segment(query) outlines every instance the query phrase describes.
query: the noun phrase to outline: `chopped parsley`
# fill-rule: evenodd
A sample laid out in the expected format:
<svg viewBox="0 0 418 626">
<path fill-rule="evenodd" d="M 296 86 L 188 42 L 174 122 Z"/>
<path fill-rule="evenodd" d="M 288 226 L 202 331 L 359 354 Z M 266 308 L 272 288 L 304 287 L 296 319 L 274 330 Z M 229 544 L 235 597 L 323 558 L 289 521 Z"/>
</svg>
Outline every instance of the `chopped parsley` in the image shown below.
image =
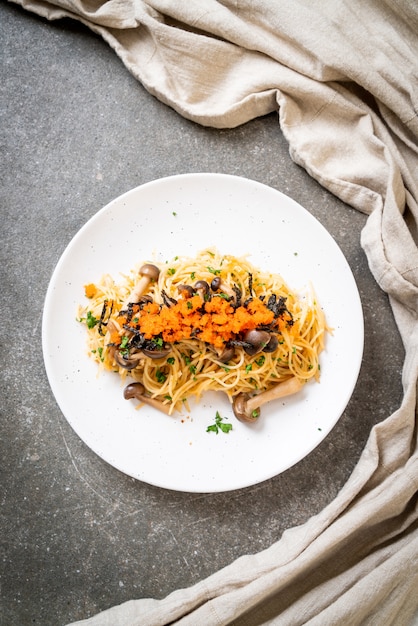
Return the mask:
<svg viewBox="0 0 418 626">
<path fill-rule="evenodd" d="M 129 342 L 129 337 L 126 335 L 125 334 L 122 338 L 120 345 L 121 350 L 122 349 L 126 348 Z"/>
<path fill-rule="evenodd" d="M 88 328 L 91 329 L 95 327 L 99 322 L 99 321 L 96 317 L 92 315 L 91 311 L 87 311 L 86 323 Z"/>
<path fill-rule="evenodd" d="M 227 434 L 228 433 L 232 430 L 232 424 L 227 422 L 224 422 L 218 411 L 217 410 L 215 419 L 215 423 L 207 427 L 206 432 L 215 432 L 217 435 L 220 431 Z"/>
<path fill-rule="evenodd" d="M 122 357 L 127 358 L 129 355 L 129 349 L 128 345 L 129 341 L 129 337 L 125 334 L 122 338 L 119 348 L 120 353 Z"/>
<path fill-rule="evenodd" d="M 191 358 L 187 355 L 183 353 L 181 353 L 181 355 L 184 360 L 186 365 L 189 365 L 191 362 Z"/>
<path fill-rule="evenodd" d="M 157 369 L 156 372 L 156 378 L 158 383 L 162 384 L 166 381 L 167 377 L 160 369 Z"/>
</svg>

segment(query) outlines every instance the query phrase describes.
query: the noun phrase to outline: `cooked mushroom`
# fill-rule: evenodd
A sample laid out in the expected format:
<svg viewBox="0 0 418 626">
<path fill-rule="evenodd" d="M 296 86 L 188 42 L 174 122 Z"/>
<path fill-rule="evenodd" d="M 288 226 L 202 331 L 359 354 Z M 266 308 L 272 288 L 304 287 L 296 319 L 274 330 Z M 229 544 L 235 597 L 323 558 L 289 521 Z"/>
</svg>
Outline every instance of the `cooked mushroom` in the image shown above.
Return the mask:
<svg viewBox="0 0 418 626">
<path fill-rule="evenodd" d="M 221 291 L 221 292 L 227 294 L 235 303 L 237 295 L 233 288 L 228 284 L 223 281 L 220 276 L 216 276 L 211 283 L 211 289 L 215 292 Z"/>
<path fill-rule="evenodd" d="M 177 289 L 182 296 L 186 299 L 190 298 L 194 295 L 195 291 L 192 286 L 185 284 L 179 284 L 178 286 L 177 284 Z"/>
<path fill-rule="evenodd" d="M 143 295 L 139 297 L 136 304 L 145 305 L 153 302 L 153 298 L 149 295 Z"/>
<path fill-rule="evenodd" d="M 168 415 L 169 413 L 169 405 L 164 404 L 160 401 L 156 399 L 149 396 L 145 395 L 145 388 L 143 384 L 138 382 L 127 384 L 124 390 L 124 398 L 128 400 L 129 399 L 136 399 Z"/>
<path fill-rule="evenodd" d="M 122 306 L 122 309 L 126 308 L 129 303 L 137 303 L 142 295 L 146 292 L 151 281 L 157 281 L 160 273 L 160 269 L 156 266 L 151 264 L 144 264 L 139 270 L 139 274 L 140 278 L 136 283 L 132 291 L 126 299 Z"/>
<path fill-rule="evenodd" d="M 116 345 L 112 344 L 108 344 L 109 354 L 112 359 L 117 363 L 117 365 L 125 369 L 130 370 L 134 368 L 138 363 L 138 361 L 144 356 L 137 350 L 130 350 L 128 358 L 125 358 Z M 119 328 L 113 319 L 110 319 L 108 325 L 108 333 L 118 332 Z"/>
<path fill-rule="evenodd" d="M 250 346 L 243 346 L 246 353 L 252 356 L 264 350 L 271 340 L 271 336 L 269 332 L 262 330 L 253 329 L 246 332 L 243 336 L 243 341 Z"/>
<path fill-rule="evenodd" d="M 232 360 L 235 354 L 235 349 L 232 345 L 231 347 L 225 347 L 218 355 L 218 360 L 223 363 L 227 363 L 231 360 Z"/>
<path fill-rule="evenodd" d="M 157 359 L 166 357 L 171 351 L 171 348 L 169 344 L 164 344 L 164 346 L 160 348 L 151 349 L 149 348 L 143 348 L 142 351 L 144 355 L 152 359 Z"/>
<path fill-rule="evenodd" d="M 114 361 L 121 367 L 128 370 L 131 370 L 137 366 L 139 360 L 144 357 L 141 352 L 130 352 L 128 357 L 126 359 L 123 355 L 119 350 L 115 350 L 113 357 Z"/>
<path fill-rule="evenodd" d="M 278 347 L 279 341 L 276 335 L 272 334 L 270 335 L 270 339 L 269 341 L 263 349 L 263 351 L 267 353 L 271 353 L 275 351 Z"/>
<path fill-rule="evenodd" d="M 264 404 L 273 400 L 293 394 L 299 391 L 302 387 L 304 383 L 295 377 L 293 377 L 279 384 L 269 390 L 253 396 L 247 393 L 241 393 L 236 396 L 233 401 L 233 411 L 238 420 L 251 423 L 256 422 L 260 415 L 260 407 Z"/>
<path fill-rule="evenodd" d="M 232 360 L 235 355 L 235 350 L 234 346 L 226 346 L 220 349 L 216 349 L 213 345 L 208 347 L 216 354 L 217 358 L 218 361 L 225 364 Z"/>
<path fill-rule="evenodd" d="M 206 301 L 210 290 L 209 284 L 205 281 L 204 280 L 200 280 L 195 283 L 194 288 L 197 293 L 201 296 L 202 300 Z"/>
<path fill-rule="evenodd" d="M 216 292 L 219 290 L 221 282 L 221 280 L 220 276 L 216 276 L 211 282 L 211 289 Z"/>
</svg>

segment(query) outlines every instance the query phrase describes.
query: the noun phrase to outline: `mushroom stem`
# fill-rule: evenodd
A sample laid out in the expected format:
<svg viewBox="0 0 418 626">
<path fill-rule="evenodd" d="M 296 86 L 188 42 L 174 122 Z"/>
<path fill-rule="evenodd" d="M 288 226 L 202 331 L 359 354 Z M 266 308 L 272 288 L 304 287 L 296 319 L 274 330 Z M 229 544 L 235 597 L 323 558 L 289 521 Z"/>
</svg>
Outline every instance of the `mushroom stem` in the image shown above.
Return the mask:
<svg viewBox="0 0 418 626">
<path fill-rule="evenodd" d="M 219 291 L 226 294 L 228 296 L 236 303 L 236 294 L 230 285 L 225 282 L 218 276 L 212 280 L 211 287 L 215 293 Z"/>
<path fill-rule="evenodd" d="M 295 377 L 293 377 L 285 381 L 266 391 L 256 395 L 251 396 L 247 393 L 241 393 L 236 396 L 233 401 L 233 410 L 235 415 L 240 421 L 249 422 L 257 421 L 260 414 L 260 407 L 264 404 L 273 400 L 293 394 L 300 390 L 304 383 Z"/>
<path fill-rule="evenodd" d="M 168 415 L 170 414 L 170 406 L 165 404 L 158 400 L 149 396 L 145 395 L 145 388 L 142 383 L 136 382 L 138 383 L 132 383 L 126 386 L 124 390 L 124 399 L 136 399 Z"/>
<path fill-rule="evenodd" d="M 304 384 L 298 378 L 294 377 L 278 384 L 272 388 L 248 399 L 246 403 L 247 408 L 250 413 L 254 410 L 261 407 L 264 404 L 273 400 L 293 394 L 299 391 Z"/>
<path fill-rule="evenodd" d="M 139 278 L 131 292 L 125 300 L 122 306 L 122 309 L 125 309 L 129 303 L 137 303 L 140 297 L 146 292 L 151 281 L 154 280 L 154 281 L 158 279 L 160 271 L 155 265 L 149 264 L 144 264 L 139 270 Z"/>
<path fill-rule="evenodd" d="M 209 296 L 210 290 L 209 284 L 206 281 L 200 280 L 195 283 L 194 287 L 195 291 L 199 294 L 204 303 Z"/>
<path fill-rule="evenodd" d="M 155 399 L 147 396 L 141 396 L 137 399 L 146 404 L 162 412 L 167 415 L 171 414 L 170 413 L 170 407 Z"/>
</svg>

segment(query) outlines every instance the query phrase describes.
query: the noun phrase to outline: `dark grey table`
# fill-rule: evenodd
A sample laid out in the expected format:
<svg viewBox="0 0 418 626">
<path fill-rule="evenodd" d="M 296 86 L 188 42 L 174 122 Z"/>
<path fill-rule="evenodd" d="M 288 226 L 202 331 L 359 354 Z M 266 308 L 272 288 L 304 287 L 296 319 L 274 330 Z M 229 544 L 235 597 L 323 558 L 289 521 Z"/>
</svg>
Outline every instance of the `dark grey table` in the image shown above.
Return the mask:
<svg viewBox="0 0 418 626">
<path fill-rule="evenodd" d="M 279 539 L 285 528 L 303 523 L 336 496 L 355 466 L 373 424 L 388 416 L 400 404 L 403 350 L 386 295 L 376 286 L 358 239 L 366 218 L 329 194 L 291 160 L 275 113 L 232 130 L 205 129 L 184 119 L 148 94 L 101 39 L 72 21 L 49 23 L 12 5 L 2 3 L 0 23 L 2 53 L 1 84 L 1 289 L 2 410 L 1 425 L 1 590 L 0 623 L 15 626 L 64 624 L 136 597 L 162 597 L 177 588 L 193 584 L 246 553 L 258 552 Z M 58 408 L 45 375 L 41 346 L 41 322 L 45 293 L 55 265 L 72 237 L 90 217 L 116 196 L 151 179 L 187 172 L 222 172 L 251 178 L 285 192 L 305 207 L 327 228 L 344 252 L 357 281 L 364 309 L 365 325 L 364 361 L 354 395 L 339 422 L 319 447 L 293 468 L 260 485 L 228 493 L 199 495 L 167 491 L 133 480 L 106 464 L 77 437 Z"/>
</svg>

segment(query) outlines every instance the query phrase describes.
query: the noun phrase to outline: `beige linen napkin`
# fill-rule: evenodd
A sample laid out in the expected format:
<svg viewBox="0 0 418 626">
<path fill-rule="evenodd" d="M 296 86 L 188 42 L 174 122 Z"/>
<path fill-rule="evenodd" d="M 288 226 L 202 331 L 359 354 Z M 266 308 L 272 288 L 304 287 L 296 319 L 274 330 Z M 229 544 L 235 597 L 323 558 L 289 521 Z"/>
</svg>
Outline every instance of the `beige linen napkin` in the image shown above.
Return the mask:
<svg viewBox="0 0 418 626">
<path fill-rule="evenodd" d="M 77 623 L 90 626 L 217 625 L 253 626 L 268 625 L 409 625 L 418 607 L 418 463 L 417 434 L 418 324 L 418 6 L 414 0 L 323 0 L 266 1 L 260 0 L 161 0 L 57 1 L 15 0 L 24 7 L 49 19 L 73 16 L 104 37 L 135 76 L 154 95 L 186 117 L 206 126 L 233 127 L 278 109 L 281 128 L 289 143 L 291 157 L 332 193 L 369 216 L 361 239 L 376 281 L 388 293 L 405 348 L 403 376 L 404 396 L 400 409 L 373 428 L 363 454 L 350 479 L 333 502 L 302 526 L 287 530 L 278 542 L 259 554 L 244 557 L 188 589 L 178 590 L 161 600 L 136 599 Z"/>
</svg>

